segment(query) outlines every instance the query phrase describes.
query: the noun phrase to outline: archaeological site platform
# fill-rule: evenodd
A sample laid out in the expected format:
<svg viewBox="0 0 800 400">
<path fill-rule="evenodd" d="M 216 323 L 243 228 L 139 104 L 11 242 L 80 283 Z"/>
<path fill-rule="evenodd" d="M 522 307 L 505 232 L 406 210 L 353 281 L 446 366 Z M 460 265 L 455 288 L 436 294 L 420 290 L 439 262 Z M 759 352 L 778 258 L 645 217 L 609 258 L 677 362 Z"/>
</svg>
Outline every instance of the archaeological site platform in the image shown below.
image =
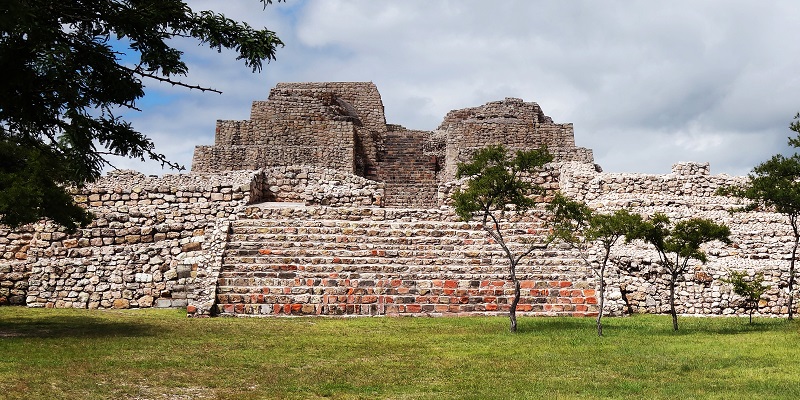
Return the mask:
<svg viewBox="0 0 800 400">
<path fill-rule="evenodd" d="M 450 204 L 451 193 L 464 182 L 455 180 L 456 164 L 467 161 L 477 149 L 496 143 L 515 151 L 546 146 L 555 159 L 532 179 L 553 194 L 556 190 L 604 212 L 624 207 L 647 216 L 659 211 L 676 220 L 698 216 L 725 223 L 731 228 L 733 245 L 708 244 L 708 263 L 694 265 L 675 294 L 679 314 L 732 315 L 745 313 L 731 287 L 720 280 L 732 270 L 762 273 L 771 288 L 758 311 L 765 316 L 787 313 L 783 283 L 787 281 L 792 235 L 783 215 L 760 211 L 732 214 L 740 200 L 715 194 L 718 187 L 743 183 L 745 178 L 711 174 L 708 163 L 677 162 L 668 175 L 607 173 L 594 163 L 592 150 L 576 146 L 572 124 L 554 122 L 537 103 L 511 98 L 449 112 L 435 131 L 412 130 L 387 122 L 378 88 L 370 82 L 279 83 L 264 101 L 253 101 L 249 120 L 217 122 L 214 144 L 195 148 L 191 173 L 155 177 L 120 170 L 74 192 L 75 200 L 97 216 L 90 225 L 71 235 L 46 221 L 13 230 L 0 227 L 0 303 L 36 307 L 115 308 L 180 307 L 191 316 L 228 315 L 284 316 L 291 315 L 497 315 L 508 313 L 513 293 L 505 257 L 477 223 L 459 221 Z M 596 278 L 572 248 L 555 244 L 535 252 L 518 267 L 523 295 L 517 310 L 521 315 L 597 315 Z M 635 242 L 616 249 L 620 264 L 608 276 L 608 314 L 668 312 L 664 274 L 654 250 Z M 510 213 L 503 222 L 512 243 L 545 237 L 548 232 L 542 207 L 525 213 Z"/>
</svg>

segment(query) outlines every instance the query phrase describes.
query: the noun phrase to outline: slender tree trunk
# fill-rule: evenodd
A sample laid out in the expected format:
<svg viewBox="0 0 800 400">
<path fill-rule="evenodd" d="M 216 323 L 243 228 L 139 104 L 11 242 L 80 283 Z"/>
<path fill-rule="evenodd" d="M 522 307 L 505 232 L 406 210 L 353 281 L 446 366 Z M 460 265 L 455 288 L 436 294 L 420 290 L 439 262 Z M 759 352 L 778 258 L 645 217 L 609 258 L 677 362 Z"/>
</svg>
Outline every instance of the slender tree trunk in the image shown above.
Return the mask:
<svg viewBox="0 0 800 400">
<path fill-rule="evenodd" d="M 795 239 L 793 247 L 792 256 L 790 262 L 789 276 L 788 285 L 788 320 L 793 320 L 793 290 L 795 279 L 795 260 L 799 242 L 800 240 L 800 236 L 798 233 L 797 229 L 795 229 Z"/>
<path fill-rule="evenodd" d="M 596 322 L 597 326 L 597 330 L 598 336 L 603 336 L 602 327 L 602 322 L 601 322 L 604 310 L 604 295 L 605 289 L 604 272 L 604 268 L 601 268 L 599 276 L 599 307 L 598 314 Z"/>
<path fill-rule="evenodd" d="M 510 321 L 510 331 L 514 334 L 517 330 L 516 308 L 519 302 L 521 292 L 519 280 L 514 276 L 513 281 L 515 291 L 514 296 L 509 313 Z"/>
<path fill-rule="evenodd" d="M 676 278 L 675 274 L 671 274 L 670 283 L 670 288 L 669 299 L 671 310 L 670 312 L 672 317 L 673 330 L 678 332 L 678 325 L 677 314 L 675 306 L 675 290 Z"/>
<path fill-rule="evenodd" d="M 598 336 L 603 337 L 602 326 L 602 319 L 604 312 L 605 291 L 606 287 L 604 276 L 606 267 L 610 256 L 611 247 L 616 240 L 615 238 L 614 241 L 608 242 L 604 242 L 604 249 L 605 253 L 598 273 L 599 279 L 599 307 L 597 319 L 597 328 Z"/>
</svg>

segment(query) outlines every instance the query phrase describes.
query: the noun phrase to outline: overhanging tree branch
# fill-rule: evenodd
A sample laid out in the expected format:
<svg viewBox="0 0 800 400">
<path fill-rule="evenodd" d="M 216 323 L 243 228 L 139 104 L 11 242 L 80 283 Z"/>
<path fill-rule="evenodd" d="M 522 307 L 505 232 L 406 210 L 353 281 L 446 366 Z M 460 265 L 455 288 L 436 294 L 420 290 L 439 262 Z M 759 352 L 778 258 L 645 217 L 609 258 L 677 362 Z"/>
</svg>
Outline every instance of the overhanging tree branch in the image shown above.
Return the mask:
<svg viewBox="0 0 800 400">
<path fill-rule="evenodd" d="M 190 38 L 219 51 L 224 48 L 235 50 L 238 58 L 255 72 L 261 70 L 263 61 L 275 60 L 276 50 L 284 44 L 272 30 L 254 28 L 210 11 L 193 12 L 184 0 L 149 0 L 135 1 L 99 0 L 90 2 L 30 0 L 6 0 L 0 4 L 0 117 L 0 223 L 13 227 L 47 218 L 71 230 L 90 222 L 89 214 L 75 203 L 65 189 L 70 186 L 79 186 L 98 178 L 110 155 L 159 161 L 163 167 L 182 168 L 156 151 L 153 141 L 132 127 L 128 122 L 113 116 L 112 110 L 122 107 L 137 110 L 134 102 L 144 96 L 143 77 L 185 88 L 220 93 L 217 89 L 176 79 L 174 75 L 186 75 L 189 69 L 182 59 L 183 54 L 168 41 L 176 37 Z M 123 65 L 120 59 L 123 53 L 138 58 L 134 68 Z M 112 46 L 112 40 L 129 46 L 126 52 Z M 272 0 L 260 0 L 264 5 L 271 4 Z"/>
</svg>

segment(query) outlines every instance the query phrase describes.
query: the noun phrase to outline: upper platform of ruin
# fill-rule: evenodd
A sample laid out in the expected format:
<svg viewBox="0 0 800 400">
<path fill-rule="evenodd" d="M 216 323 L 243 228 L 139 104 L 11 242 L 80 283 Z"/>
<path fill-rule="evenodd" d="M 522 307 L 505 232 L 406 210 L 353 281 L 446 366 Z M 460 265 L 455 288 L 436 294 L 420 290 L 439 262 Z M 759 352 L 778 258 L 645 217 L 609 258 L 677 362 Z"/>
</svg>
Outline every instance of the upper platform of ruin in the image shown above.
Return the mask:
<svg viewBox="0 0 800 400">
<path fill-rule="evenodd" d="M 570 161 L 593 163 L 592 150 L 575 146 L 573 125 L 569 123 L 556 123 L 544 113 L 537 103 L 511 98 L 449 112 L 435 131 L 408 130 L 399 125 L 387 124 L 382 101 L 376 86 L 370 82 L 324 82 L 320 83 L 281 83 L 272 89 L 267 101 L 253 101 L 250 119 L 241 121 L 217 120 L 215 144 L 211 146 L 199 146 L 195 149 L 192 172 L 211 172 L 302 165 L 331 169 L 386 183 L 388 202 L 407 205 L 426 205 L 434 201 L 437 185 L 453 179 L 456 164 L 467 160 L 476 149 L 492 144 L 501 144 L 512 150 L 529 149 L 547 146 L 557 162 Z"/>
</svg>

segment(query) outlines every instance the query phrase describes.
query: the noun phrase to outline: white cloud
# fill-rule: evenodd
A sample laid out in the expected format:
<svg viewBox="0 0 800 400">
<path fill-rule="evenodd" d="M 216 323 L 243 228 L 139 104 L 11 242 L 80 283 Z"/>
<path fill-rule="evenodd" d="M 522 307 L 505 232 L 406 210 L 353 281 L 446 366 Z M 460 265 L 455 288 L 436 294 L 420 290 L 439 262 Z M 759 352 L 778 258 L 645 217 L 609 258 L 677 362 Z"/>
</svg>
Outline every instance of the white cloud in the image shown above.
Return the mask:
<svg viewBox="0 0 800 400">
<path fill-rule="evenodd" d="M 167 104 L 149 106 L 133 119 L 134 125 L 155 138 L 160 151 L 188 166 L 194 144 L 212 144 L 215 119 L 247 119 L 251 101 L 267 98 L 270 88 L 280 81 L 325 81 L 348 80 L 375 82 L 383 97 L 388 122 L 418 129 L 434 129 L 448 111 L 514 96 L 536 102 L 558 122 L 574 122 L 577 145 L 592 148 L 598 162 L 608 171 L 668 172 L 671 164 L 682 160 L 709 161 L 714 173 L 744 174 L 755 164 L 786 148 L 787 126 L 795 112 L 800 110 L 800 43 L 794 40 L 800 33 L 800 10 L 792 0 L 765 2 L 731 1 L 556 1 L 396 0 L 307 0 L 273 4 L 263 11 L 260 2 L 250 0 L 222 2 L 191 0 L 192 9 L 213 8 L 230 17 L 275 30 L 287 45 L 261 74 L 254 75 L 228 51 L 222 54 L 190 44 L 183 47 L 190 62 L 190 81 L 223 89 L 223 96 L 154 85 L 159 94 L 170 96 Z"/>
</svg>

